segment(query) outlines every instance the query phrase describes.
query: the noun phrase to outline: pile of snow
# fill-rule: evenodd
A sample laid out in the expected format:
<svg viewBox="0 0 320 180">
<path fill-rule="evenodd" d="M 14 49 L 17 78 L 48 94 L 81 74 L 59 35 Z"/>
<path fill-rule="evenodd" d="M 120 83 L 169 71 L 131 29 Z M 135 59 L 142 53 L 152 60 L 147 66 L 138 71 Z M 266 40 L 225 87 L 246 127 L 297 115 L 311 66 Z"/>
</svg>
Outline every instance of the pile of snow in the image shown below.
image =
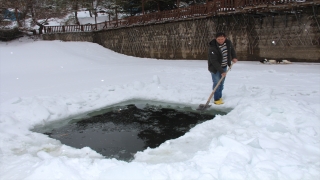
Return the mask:
<svg viewBox="0 0 320 180">
<path fill-rule="evenodd" d="M 21 39 L 17 41 L 0 44 L 0 143 L 0 179 L 120 179 L 233 179 L 319 179 L 320 172 L 320 64 L 304 63 L 293 63 L 285 66 L 277 65 L 267 66 L 258 62 L 239 61 L 228 74 L 223 97 L 226 104 L 212 107 L 218 110 L 231 110 L 227 115 L 220 115 L 194 127 L 182 137 L 167 141 L 157 148 L 138 152 L 132 162 L 125 162 L 114 159 L 106 159 L 88 147 L 77 149 L 64 145 L 46 135 L 32 132 L 31 128 L 53 122 L 62 123 L 63 120 L 85 114 L 112 104 L 131 99 L 143 99 L 186 104 L 195 108 L 201 103 L 205 103 L 211 92 L 212 84 L 206 61 L 174 60 L 161 60 L 131 57 L 119 54 L 92 43 L 84 42 L 32 41 Z"/>
</svg>

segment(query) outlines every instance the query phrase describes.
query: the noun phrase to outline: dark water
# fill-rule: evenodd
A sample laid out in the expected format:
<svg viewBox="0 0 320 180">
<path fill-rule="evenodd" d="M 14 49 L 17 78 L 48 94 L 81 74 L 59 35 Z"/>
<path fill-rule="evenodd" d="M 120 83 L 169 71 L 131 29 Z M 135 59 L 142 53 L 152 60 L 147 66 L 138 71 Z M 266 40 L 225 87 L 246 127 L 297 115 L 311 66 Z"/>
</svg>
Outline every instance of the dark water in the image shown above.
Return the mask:
<svg viewBox="0 0 320 180">
<path fill-rule="evenodd" d="M 196 111 L 186 111 L 162 107 L 161 105 L 151 105 L 147 104 L 142 107 L 132 104 L 128 105 L 112 107 L 102 112 L 96 112 L 89 114 L 89 117 L 81 120 L 74 120 L 61 127 L 48 130 L 41 132 L 50 136 L 50 137 L 61 141 L 61 143 L 77 148 L 89 147 L 108 158 L 115 158 L 121 160 L 129 161 L 133 159 L 134 155 L 137 151 L 142 151 L 148 147 L 153 148 L 157 147 L 167 140 L 178 138 L 184 134 L 197 124 L 214 118 L 214 114 L 201 114 Z"/>
</svg>

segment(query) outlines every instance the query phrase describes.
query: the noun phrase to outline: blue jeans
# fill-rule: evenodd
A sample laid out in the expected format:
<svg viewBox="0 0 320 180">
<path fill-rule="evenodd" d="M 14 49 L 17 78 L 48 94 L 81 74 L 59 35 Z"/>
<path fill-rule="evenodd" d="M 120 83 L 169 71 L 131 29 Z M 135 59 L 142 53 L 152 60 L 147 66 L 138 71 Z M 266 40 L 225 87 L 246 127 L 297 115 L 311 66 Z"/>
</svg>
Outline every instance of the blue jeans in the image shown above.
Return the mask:
<svg viewBox="0 0 320 180">
<path fill-rule="evenodd" d="M 219 100 L 222 96 L 222 91 L 224 87 L 224 83 L 226 76 L 221 82 L 219 86 L 216 90 L 214 94 L 214 101 L 215 101 Z M 218 85 L 218 83 L 221 78 L 222 77 L 220 72 L 218 70 L 216 73 L 212 73 L 211 71 L 211 73 L 213 84 L 213 90 L 215 87 L 217 83 Z M 226 72 L 227 68 L 226 66 L 225 68 L 222 69 Z"/>
</svg>

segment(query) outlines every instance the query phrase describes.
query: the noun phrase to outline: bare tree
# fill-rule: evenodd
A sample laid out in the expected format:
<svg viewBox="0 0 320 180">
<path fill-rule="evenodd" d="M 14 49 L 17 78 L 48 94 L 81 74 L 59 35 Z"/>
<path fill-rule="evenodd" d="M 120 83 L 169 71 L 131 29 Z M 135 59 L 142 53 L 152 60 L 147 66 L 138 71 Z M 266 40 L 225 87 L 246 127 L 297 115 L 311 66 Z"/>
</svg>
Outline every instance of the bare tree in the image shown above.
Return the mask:
<svg viewBox="0 0 320 180">
<path fill-rule="evenodd" d="M 95 23 L 97 23 L 97 19 L 98 15 L 97 10 L 98 12 L 98 8 L 101 2 L 101 0 L 91 0 L 91 8 L 95 17 Z"/>
<path fill-rule="evenodd" d="M 42 30 L 47 22 L 49 18 L 55 17 L 59 17 L 64 12 L 66 12 L 66 9 L 70 0 L 9 0 L 11 1 L 5 0 L 0 0 L 3 9 L 13 9 L 14 11 L 16 21 L 19 29 L 23 32 L 32 31 L 35 35 L 36 31 L 33 27 L 35 25 L 39 26 L 38 31 L 39 29 L 39 34 L 42 34 Z"/>
<path fill-rule="evenodd" d="M 24 19 L 27 13 L 27 1 L 18 0 L 14 0 L 8 1 L 2 0 L 2 8 L 5 9 L 14 9 L 14 14 L 18 27 L 22 27 L 23 25 L 21 21 L 22 20 Z"/>
<path fill-rule="evenodd" d="M 81 24 L 79 22 L 78 16 L 79 4 L 79 0 L 71 0 L 72 6 L 72 11 L 74 12 L 75 18 L 75 24 L 79 24 L 77 25 Z"/>
</svg>

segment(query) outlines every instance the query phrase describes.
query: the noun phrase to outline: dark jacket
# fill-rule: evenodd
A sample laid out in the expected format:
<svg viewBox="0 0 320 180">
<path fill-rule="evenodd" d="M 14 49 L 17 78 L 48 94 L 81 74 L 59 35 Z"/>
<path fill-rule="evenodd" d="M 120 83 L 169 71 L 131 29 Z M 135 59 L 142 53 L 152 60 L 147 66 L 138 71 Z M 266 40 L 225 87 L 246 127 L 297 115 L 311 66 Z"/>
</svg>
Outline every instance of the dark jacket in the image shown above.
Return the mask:
<svg viewBox="0 0 320 180">
<path fill-rule="evenodd" d="M 217 39 L 213 39 L 209 44 L 208 57 L 208 70 L 213 73 L 216 73 L 218 70 L 220 73 L 224 73 L 224 71 L 222 67 L 221 68 L 222 59 L 223 59 L 221 50 L 220 49 L 216 40 Z M 231 66 L 231 62 L 233 58 L 237 58 L 236 55 L 236 53 L 230 40 L 226 39 L 226 44 L 228 52 L 228 56 L 227 61 L 228 66 Z"/>
</svg>

